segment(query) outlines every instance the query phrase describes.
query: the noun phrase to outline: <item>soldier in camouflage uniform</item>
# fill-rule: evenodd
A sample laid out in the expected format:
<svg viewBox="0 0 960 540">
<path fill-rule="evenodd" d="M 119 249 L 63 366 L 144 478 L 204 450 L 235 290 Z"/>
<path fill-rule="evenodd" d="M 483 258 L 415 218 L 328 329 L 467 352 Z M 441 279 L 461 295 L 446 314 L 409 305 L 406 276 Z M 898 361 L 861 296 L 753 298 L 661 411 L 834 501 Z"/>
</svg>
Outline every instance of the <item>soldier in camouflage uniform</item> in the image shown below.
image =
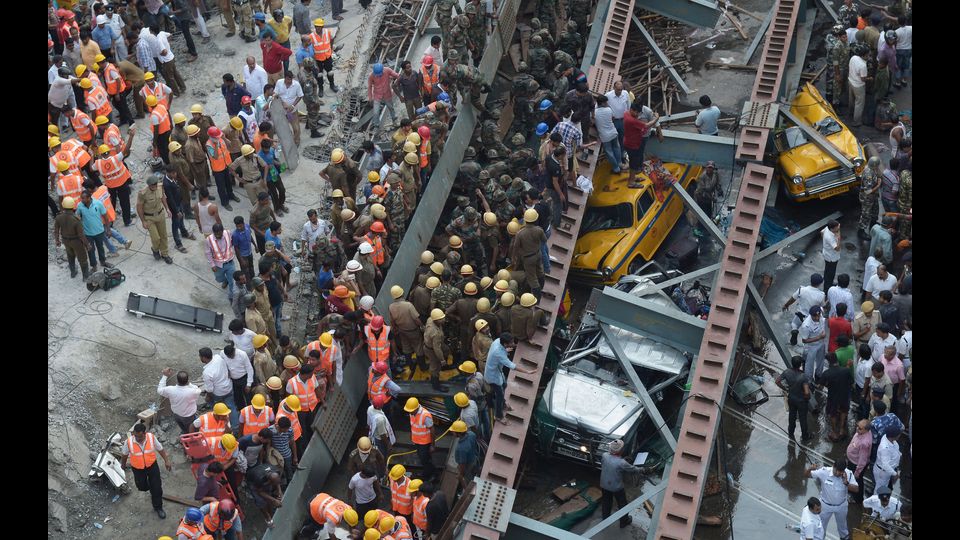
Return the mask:
<svg viewBox="0 0 960 540">
<path fill-rule="evenodd" d="M 481 113 L 486 113 L 487 109 L 481 100 L 482 94 L 490 92 L 490 88 L 484 81 L 482 75 L 476 67 L 468 65 L 460 64 L 457 70 L 457 85 L 466 96 L 469 91 L 469 98 L 472 105 Z"/>
<path fill-rule="evenodd" d="M 431 158 L 431 167 L 435 168 L 438 160 L 442 156 L 449 128 L 449 115 L 445 103 L 438 102 L 436 108 L 436 113 L 429 112 L 425 115 L 426 125 L 431 129 L 431 143 L 432 147 Z"/>
<path fill-rule="evenodd" d="M 566 31 L 561 34 L 558 40 L 557 47 L 576 59 L 580 59 L 580 53 L 583 43 L 583 39 L 581 35 L 577 30 L 577 23 L 573 20 L 568 20 Z"/>
<path fill-rule="evenodd" d="M 390 188 L 386 194 L 382 203 L 385 208 L 388 215 L 394 226 L 388 231 L 388 244 L 392 253 L 397 253 L 405 231 L 407 217 L 401 195 Z"/>
<path fill-rule="evenodd" d="M 881 162 L 879 157 L 873 156 L 868 161 L 868 163 L 861 176 L 861 182 L 859 196 L 861 207 L 861 214 L 859 224 L 859 234 L 861 238 L 869 238 L 869 232 L 873 222 L 877 219 L 879 194 L 881 175 Z"/>
<path fill-rule="evenodd" d="M 522 133 L 526 134 L 535 129 L 536 119 L 532 97 L 539 89 L 539 84 L 528 72 L 528 65 L 522 61 L 519 66 L 519 72 L 512 82 L 511 94 L 513 98 L 513 122 L 508 132 Z"/>
<path fill-rule="evenodd" d="M 511 138 L 510 142 L 514 146 L 515 150 L 509 154 L 508 163 L 510 167 L 511 173 L 515 176 L 521 177 L 526 174 L 527 169 L 537 164 L 537 155 L 533 150 L 525 146 L 526 142 L 526 138 L 523 134 L 517 133 Z"/>
<path fill-rule="evenodd" d="M 467 31 L 467 34 L 474 47 L 471 52 L 473 60 L 475 66 L 479 66 L 486 44 L 486 19 L 484 15 L 478 15 L 476 4 L 468 3 L 465 8 L 465 12 L 470 21 L 470 26 Z"/>
<path fill-rule="evenodd" d="M 456 206 L 451 210 L 450 217 L 451 222 L 462 216 L 464 212 L 470 205 L 470 199 L 465 196 L 456 196 Z"/>
<path fill-rule="evenodd" d="M 467 207 L 462 215 L 450 223 L 446 228 L 447 234 L 459 236 L 463 243 L 463 250 L 464 262 L 473 266 L 478 276 L 484 275 L 486 266 L 485 256 L 479 233 L 479 213 L 472 207 Z"/>
<path fill-rule="evenodd" d="M 451 105 L 455 107 L 458 101 L 457 97 L 459 88 L 457 84 L 457 69 L 459 65 L 460 57 L 460 50 L 455 48 L 450 50 L 446 58 L 440 73 L 440 81 L 446 81 Z"/>
<path fill-rule="evenodd" d="M 307 112 L 307 118 L 306 125 L 310 132 L 311 138 L 318 138 L 322 136 L 318 130 L 320 126 L 320 98 L 318 92 L 318 87 L 317 80 L 314 76 L 315 63 L 313 58 L 308 57 L 303 60 L 301 68 L 298 72 L 297 78 L 300 83 L 303 93 L 303 101 L 306 106 Z"/>
<path fill-rule="evenodd" d="M 492 209 L 496 215 L 500 227 L 503 228 L 511 221 L 515 214 L 516 208 L 508 199 L 507 193 L 502 190 L 498 190 L 494 193 L 493 198 L 494 204 Z"/>
<path fill-rule="evenodd" d="M 436 8 L 435 19 L 442 33 L 442 50 L 444 58 L 448 58 L 451 46 L 449 33 L 452 28 L 453 11 L 455 10 L 459 16 L 464 13 L 457 0 L 436 0 Z"/>
<path fill-rule="evenodd" d="M 505 159 L 505 157 L 500 155 L 500 152 L 494 149 L 487 150 L 488 161 L 490 162 L 483 170 L 489 173 L 490 177 L 497 178 L 500 176 L 509 172 L 509 166 Z"/>
<path fill-rule="evenodd" d="M 495 177 L 490 176 L 489 171 L 483 170 L 480 175 L 482 186 L 482 193 L 485 200 L 491 201 L 494 194 L 498 188 L 498 183 Z"/>
<path fill-rule="evenodd" d="M 473 146 L 468 146 L 465 151 L 463 160 L 458 169 L 457 178 L 454 188 L 457 192 L 465 195 L 469 198 L 480 185 L 480 181 L 479 176 L 482 168 L 476 160 L 476 151 Z"/>
<path fill-rule="evenodd" d="M 467 55 L 470 50 L 470 54 L 475 56 L 475 46 L 473 45 L 468 32 L 471 24 L 468 15 L 460 15 L 454 21 L 449 31 L 449 44 L 451 48 L 459 51 L 461 55 L 460 62 L 464 64 L 468 63 Z"/>
<path fill-rule="evenodd" d="M 451 283 L 452 275 L 448 270 L 444 270 L 441 280 L 442 284 L 431 292 L 431 309 L 440 309 L 444 311 L 457 300 L 462 296 L 460 291 Z"/>
<path fill-rule="evenodd" d="M 583 30 L 585 34 L 587 33 L 588 19 L 593 7 L 593 0 L 568 0 L 566 12 L 568 19 L 576 22 L 577 28 Z"/>
<path fill-rule="evenodd" d="M 839 8 L 837 12 L 839 24 L 843 25 L 845 29 L 851 18 L 855 16 L 859 16 L 859 12 L 854 4 L 852 0 L 844 0 L 844 3 Z"/>
<path fill-rule="evenodd" d="M 547 50 L 555 50 L 555 42 L 551 32 L 546 28 L 542 26 L 539 19 L 534 18 L 529 22 L 532 29 L 531 37 L 538 36 L 542 39 L 543 45 Z"/>
<path fill-rule="evenodd" d="M 842 25 L 833 26 L 832 34 L 825 38 L 827 50 L 827 69 L 825 85 L 825 98 L 837 109 L 840 104 L 840 98 L 844 93 L 849 61 L 849 51 L 847 45 L 847 35 Z"/>
<path fill-rule="evenodd" d="M 510 186 L 506 191 L 506 196 L 513 205 L 518 206 L 522 203 L 522 198 L 524 191 L 523 187 L 524 187 L 522 179 L 515 177 Z"/>
<path fill-rule="evenodd" d="M 536 11 L 536 16 L 542 24 L 543 28 L 547 30 L 552 34 L 555 32 L 556 21 L 558 17 L 557 10 L 556 0 L 539 0 Z"/>
<path fill-rule="evenodd" d="M 499 155 L 504 156 L 510 152 L 503 143 L 500 136 L 500 130 L 498 122 L 501 115 L 500 109 L 494 109 L 489 112 L 489 118 L 483 122 L 481 129 L 481 141 L 484 149 L 489 153 L 490 150 L 496 150 Z"/>
<path fill-rule="evenodd" d="M 499 251 L 501 240 L 500 236 L 501 231 L 496 214 L 491 211 L 484 212 L 483 218 L 479 232 L 484 251 L 485 257 L 489 262 L 487 268 L 488 275 L 493 276 L 496 271 L 495 263 L 500 256 Z"/>
<path fill-rule="evenodd" d="M 903 170 L 900 174 L 900 179 L 898 201 L 898 205 L 901 213 L 907 214 L 911 213 L 912 207 L 912 165 L 908 165 L 909 168 Z M 900 217 L 898 220 L 901 239 L 906 239 L 911 237 L 912 233 L 912 220 Z"/>
<path fill-rule="evenodd" d="M 534 77 L 541 86 L 550 86 L 552 81 L 548 80 L 548 75 L 554 62 L 553 57 L 549 51 L 544 46 L 543 40 L 538 36 L 533 36 L 530 41 L 529 60 L 529 71 L 531 76 Z"/>
<path fill-rule="evenodd" d="M 318 235 L 312 254 L 314 259 L 314 268 L 318 270 L 323 264 L 328 264 L 332 270 L 334 274 L 338 274 L 344 269 L 347 259 L 345 252 L 340 241 L 335 237 L 331 240 L 325 235 Z"/>
</svg>

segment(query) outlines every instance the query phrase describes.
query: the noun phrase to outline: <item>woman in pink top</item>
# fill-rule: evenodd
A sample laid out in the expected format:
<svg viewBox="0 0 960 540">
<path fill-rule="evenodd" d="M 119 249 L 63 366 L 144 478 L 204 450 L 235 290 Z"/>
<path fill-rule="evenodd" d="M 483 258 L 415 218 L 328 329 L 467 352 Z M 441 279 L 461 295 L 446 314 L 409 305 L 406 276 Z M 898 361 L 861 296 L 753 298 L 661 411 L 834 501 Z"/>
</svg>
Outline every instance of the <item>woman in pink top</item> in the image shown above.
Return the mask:
<svg viewBox="0 0 960 540">
<path fill-rule="evenodd" d="M 856 432 L 849 444 L 846 451 L 847 461 L 847 468 L 853 471 L 855 477 L 859 485 L 863 486 L 862 479 L 865 468 L 869 464 L 872 444 L 872 435 L 868 421 L 864 419 L 858 422 L 856 428 Z M 857 504 L 862 504 L 863 500 L 863 489 L 851 494 Z"/>
</svg>

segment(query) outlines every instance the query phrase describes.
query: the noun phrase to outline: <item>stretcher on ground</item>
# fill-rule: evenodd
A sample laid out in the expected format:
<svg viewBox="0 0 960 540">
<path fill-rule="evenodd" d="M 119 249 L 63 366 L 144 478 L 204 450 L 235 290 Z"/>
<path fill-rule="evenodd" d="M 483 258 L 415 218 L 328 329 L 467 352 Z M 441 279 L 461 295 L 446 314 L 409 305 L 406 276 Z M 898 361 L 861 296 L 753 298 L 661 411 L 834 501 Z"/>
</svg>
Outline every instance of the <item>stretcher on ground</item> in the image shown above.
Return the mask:
<svg viewBox="0 0 960 540">
<path fill-rule="evenodd" d="M 156 297 L 141 295 L 130 291 L 127 303 L 126 310 L 140 318 L 145 316 L 191 327 L 199 331 L 207 330 L 221 333 L 224 319 L 223 313 L 217 312 L 211 310 L 165 300 Z"/>
</svg>

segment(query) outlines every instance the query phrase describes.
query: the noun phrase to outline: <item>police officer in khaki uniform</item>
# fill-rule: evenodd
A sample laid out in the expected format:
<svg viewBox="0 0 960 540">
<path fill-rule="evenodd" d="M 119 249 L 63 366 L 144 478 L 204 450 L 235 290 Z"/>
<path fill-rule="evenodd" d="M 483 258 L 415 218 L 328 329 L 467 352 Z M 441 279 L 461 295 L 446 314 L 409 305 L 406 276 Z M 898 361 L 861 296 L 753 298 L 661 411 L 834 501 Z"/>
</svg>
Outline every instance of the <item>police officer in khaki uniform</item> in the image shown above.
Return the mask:
<svg viewBox="0 0 960 540">
<path fill-rule="evenodd" d="M 538 301 L 532 293 L 524 293 L 521 297 L 519 305 L 514 304 L 511 308 L 511 324 L 510 331 L 519 339 L 525 339 L 529 341 L 533 336 L 539 320 L 539 310 L 534 307 Z"/>
<path fill-rule="evenodd" d="M 444 342 L 444 336 L 441 326 L 446 318 L 442 309 L 433 309 L 430 315 L 430 319 L 426 324 L 424 334 L 424 351 L 429 362 L 430 366 L 431 385 L 435 390 L 446 391 L 446 388 L 441 385 L 439 377 L 441 369 L 449 349 Z"/>
<path fill-rule="evenodd" d="M 457 327 L 459 331 L 459 346 L 456 351 L 459 357 L 456 360 L 458 364 L 465 359 L 470 349 L 472 334 L 469 330 L 469 322 L 477 312 L 477 298 L 478 288 L 475 282 L 469 281 L 464 286 L 464 296 L 458 299 L 446 309 L 445 314 Z"/>
<path fill-rule="evenodd" d="M 154 174 L 147 179 L 147 187 L 138 193 L 136 209 L 141 222 L 149 233 L 151 240 L 151 249 L 156 260 L 162 259 L 168 264 L 174 263 L 168 252 L 167 231 L 166 226 L 167 220 L 171 215 L 163 190 L 158 187 L 161 181 L 162 175 Z"/>
<path fill-rule="evenodd" d="M 535 296 L 539 297 L 544 278 L 544 272 L 541 253 L 541 245 L 547 241 L 545 234 L 542 228 L 536 224 L 540 214 L 534 209 L 527 209 L 524 213 L 524 224 L 511 243 L 511 261 L 518 261 L 513 266 L 520 266 L 525 274 L 527 284 Z"/>
<path fill-rule="evenodd" d="M 429 276 L 422 285 L 417 285 L 410 294 L 410 301 L 414 306 L 418 313 L 421 321 L 425 322 L 429 316 L 431 311 L 431 296 L 432 290 L 440 286 L 440 279 L 435 276 Z"/>
<path fill-rule="evenodd" d="M 515 302 L 515 293 L 507 291 L 502 294 L 494 308 L 493 312 L 499 321 L 501 331 L 509 331 L 512 327 L 512 317 L 511 308 Z"/>
<path fill-rule="evenodd" d="M 75 214 L 76 202 L 73 197 L 64 197 L 61 203 L 62 210 L 54 220 L 54 229 L 53 233 L 55 242 L 58 247 L 64 245 L 72 278 L 77 275 L 75 260 L 79 260 L 80 267 L 83 279 L 89 278 L 88 258 L 87 253 L 88 241 L 83 229 L 82 220 Z"/>
<path fill-rule="evenodd" d="M 424 325 L 421 321 L 419 313 L 412 303 L 403 299 L 405 290 L 397 284 L 390 288 L 391 297 L 395 300 L 388 307 L 389 320 L 394 330 L 391 335 L 395 342 L 394 350 L 398 351 L 407 357 L 415 353 L 418 357 L 422 355 Z"/>
</svg>

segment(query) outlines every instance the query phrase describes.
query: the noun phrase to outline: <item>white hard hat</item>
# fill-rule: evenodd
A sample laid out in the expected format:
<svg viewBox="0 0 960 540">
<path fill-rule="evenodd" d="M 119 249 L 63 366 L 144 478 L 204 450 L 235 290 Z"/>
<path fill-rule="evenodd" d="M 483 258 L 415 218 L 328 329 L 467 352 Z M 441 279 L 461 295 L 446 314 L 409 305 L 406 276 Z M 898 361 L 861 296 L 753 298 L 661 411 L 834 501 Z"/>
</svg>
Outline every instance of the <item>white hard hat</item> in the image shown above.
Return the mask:
<svg viewBox="0 0 960 540">
<path fill-rule="evenodd" d="M 366 242 L 364 242 L 359 245 L 359 253 L 364 254 L 368 254 L 373 252 L 373 247 L 370 243 Z"/>
<path fill-rule="evenodd" d="M 366 295 L 361 298 L 359 303 L 361 308 L 364 310 L 369 310 L 373 307 L 374 303 L 374 298 L 368 295 Z"/>
</svg>

